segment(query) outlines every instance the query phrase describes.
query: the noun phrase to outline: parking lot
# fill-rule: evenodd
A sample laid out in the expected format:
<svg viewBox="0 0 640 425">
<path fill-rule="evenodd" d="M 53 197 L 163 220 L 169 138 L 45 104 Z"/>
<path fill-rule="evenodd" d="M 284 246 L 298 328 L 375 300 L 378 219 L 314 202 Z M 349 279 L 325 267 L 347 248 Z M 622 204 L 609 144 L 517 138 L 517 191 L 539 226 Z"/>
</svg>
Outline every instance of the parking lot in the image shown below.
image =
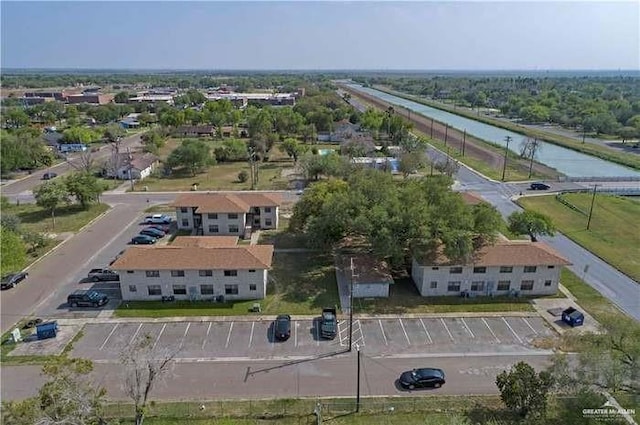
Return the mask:
<svg viewBox="0 0 640 425">
<path fill-rule="evenodd" d="M 179 351 L 177 357 L 182 359 L 255 358 L 291 358 L 315 356 L 344 350 L 348 347 L 349 331 L 349 321 L 339 321 L 339 332 L 334 340 L 319 339 L 316 321 L 310 319 L 298 320 L 293 319 L 290 339 L 283 342 L 274 341 L 272 321 L 158 322 L 124 322 L 87 324 L 84 329 L 84 336 L 74 344 L 73 355 L 99 360 L 117 359 L 123 349 L 148 334 L 155 348 L 168 348 Z M 355 319 L 353 327 L 353 345 L 372 355 L 386 355 L 432 353 L 447 353 L 526 352 L 532 349 L 531 342 L 533 338 L 554 335 L 539 316 L 523 317 L 472 317 Z"/>
</svg>

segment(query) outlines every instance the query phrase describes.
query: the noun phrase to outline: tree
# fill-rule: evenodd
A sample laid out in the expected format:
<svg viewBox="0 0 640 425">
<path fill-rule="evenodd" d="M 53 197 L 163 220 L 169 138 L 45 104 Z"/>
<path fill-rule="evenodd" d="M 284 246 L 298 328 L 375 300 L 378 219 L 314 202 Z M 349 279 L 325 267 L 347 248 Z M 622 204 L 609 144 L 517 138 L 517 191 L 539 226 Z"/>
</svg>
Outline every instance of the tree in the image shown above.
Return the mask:
<svg viewBox="0 0 640 425">
<path fill-rule="evenodd" d="M 21 234 L 21 222 L 20 218 L 16 215 L 11 213 L 6 212 L 7 205 L 2 207 L 3 212 L 0 218 L 0 224 L 4 229 L 8 230 L 17 234 Z"/>
<path fill-rule="evenodd" d="M 310 141 L 315 141 L 317 138 L 317 132 L 316 128 L 314 124 L 308 124 L 302 128 L 302 134 L 303 142 L 306 143 Z"/>
<path fill-rule="evenodd" d="M 159 149 L 163 147 L 165 143 L 165 136 L 158 131 L 152 130 L 142 135 L 141 139 L 144 146 L 144 151 L 149 152 L 156 154 L 158 153 Z"/>
<path fill-rule="evenodd" d="M 52 228 L 55 228 L 55 210 L 63 203 L 67 204 L 70 201 L 69 196 L 69 191 L 64 183 L 59 180 L 51 180 L 41 185 L 34 190 L 34 194 L 37 205 L 50 212 L 52 220 Z"/>
<path fill-rule="evenodd" d="M 414 173 L 425 166 L 426 162 L 426 158 L 424 154 L 414 153 L 409 153 L 407 152 L 400 155 L 399 164 L 399 170 L 403 175 L 406 179 L 409 175 Z"/>
<path fill-rule="evenodd" d="M 37 424 L 42 425 L 98 425 L 107 423 L 103 417 L 103 408 L 105 401 L 106 391 L 89 380 L 88 376 L 93 369 L 93 364 L 90 360 L 82 359 L 70 359 L 66 357 L 59 357 L 43 366 L 43 374 L 49 379 L 39 390 L 37 396 L 18 402 L 3 402 L 3 424 L 10 425 Z"/>
<path fill-rule="evenodd" d="M 112 143 L 116 143 L 120 141 L 126 134 L 125 129 L 121 125 L 113 123 L 115 124 L 109 124 L 104 130 L 104 136 L 108 141 Z"/>
<path fill-rule="evenodd" d="M 237 178 L 240 183 L 243 183 L 247 181 L 249 176 L 247 171 L 245 170 L 241 170 L 238 174 Z"/>
<path fill-rule="evenodd" d="M 155 385 L 165 377 L 171 370 L 172 361 L 178 353 L 178 350 L 170 348 L 156 350 L 151 337 L 146 333 L 139 342 L 132 344 L 123 352 L 120 358 L 124 373 L 124 390 L 126 394 L 134 403 L 135 415 L 135 425 L 142 425 L 144 421 L 147 411 L 148 399 Z"/>
<path fill-rule="evenodd" d="M 29 117 L 22 108 L 9 108 L 3 115 L 3 123 L 5 127 L 11 129 L 15 129 L 23 127 L 28 125 L 30 121 Z"/>
<path fill-rule="evenodd" d="M 552 222 L 551 218 L 541 213 L 527 210 L 522 212 L 513 212 L 508 218 L 508 227 L 511 232 L 518 235 L 525 234 L 529 235 L 532 242 L 536 242 L 538 236 L 542 235 L 551 236 L 555 235 L 555 227 Z"/>
<path fill-rule="evenodd" d="M 166 163 L 169 168 L 183 167 L 189 170 L 192 176 L 194 176 L 206 167 L 215 163 L 215 159 L 210 152 L 210 145 L 201 140 L 189 139 L 185 139 L 179 147 L 173 150 L 167 159 Z"/>
<path fill-rule="evenodd" d="M 19 234 L 7 229 L 3 226 L 0 226 L 0 245 L 2 248 L 2 254 L 0 257 L 0 271 L 3 275 L 9 272 L 14 272 L 22 269 L 26 261 L 26 252 L 25 245 Z"/>
<path fill-rule="evenodd" d="M 248 152 L 247 151 L 247 144 L 243 140 L 235 139 L 228 139 L 223 142 L 221 146 L 217 146 L 214 150 L 214 154 L 217 161 L 221 162 L 238 161 L 243 161 L 247 159 Z"/>
<path fill-rule="evenodd" d="M 279 150 L 282 152 L 286 152 L 289 158 L 293 158 L 295 164 L 297 162 L 299 157 L 303 154 L 308 151 L 308 146 L 301 144 L 295 139 L 291 138 L 286 138 L 279 146 Z"/>
<path fill-rule="evenodd" d="M 496 379 L 496 384 L 501 394 L 501 399 L 509 409 L 513 410 L 518 413 L 521 417 L 534 416 L 544 416 L 547 403 L 547 395 L 553 383 L 551 373 L 544 371 L 537 373 L 531 366 L 525 362 L 518 362 L 508 371 L 504 371 L 499 374 Z"/>
<path fill-rule="evenodd" d="M 347 182 L 334 178 L 316 183 L 305 190 L 303 195 L 298 202 L 294 204 L 292 216 L 289 223 L 289 230 L 296 232 L 302 232 L 306 226 L 309 218 L 320 211 L 323 206 L 328 200 L 329 196 L 347 192 L 348 187 Z"/>
<path fill-rule="evenodd" d="M 125 91 L 120 91 L 122 92 L 118 92 L 114 97 L 114 102 L 117 103 L 128 103 L 129 97 L 129 93 Z"/>
<path fill-rule="evenodd" d="M 53 156 L 51 152 L 45 145 L 38 135 L 34 136 L 30 131 L 23 131 L 27 129 L 21 129 L 8 133 L 3 131 L 0 135 L 0 169 L 2 176 L 19 169 L 33 169 L 38 167 L 51 165 L 53 161 Z"/>
<path fill-rule="evenodd" d="M 98 201 L 100 196 L 106 189 L 106 185 L 102 182 L 92 173 L 85 171 L 78 171 L 70 174 L 65 177 L 64 182 L 67 188 L 69 194 L 73 195 L 80 203 L 83 209 L 85 209 L 91 204 Z"/>
<path fill-rule="evenodd" d="M 63 137 L 62 141 L 65 143 L 74 144 L 88 144 L 94 141 L 98 140 L 99 136 L 92 130 L 87 128 L 79 127 L 73 127 L 68 129 L 63 132 Z"/>
</svg>

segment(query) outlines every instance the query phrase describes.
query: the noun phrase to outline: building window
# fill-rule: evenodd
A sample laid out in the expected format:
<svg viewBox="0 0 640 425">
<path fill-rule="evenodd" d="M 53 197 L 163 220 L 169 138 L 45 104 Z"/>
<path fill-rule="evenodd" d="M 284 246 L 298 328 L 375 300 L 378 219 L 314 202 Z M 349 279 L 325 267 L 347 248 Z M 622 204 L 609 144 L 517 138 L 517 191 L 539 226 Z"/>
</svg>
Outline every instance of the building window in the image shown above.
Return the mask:
<svg viewBox="0 0 640 425">
<path fill-rule="evenodd" d="M 430 284 L 430 289 L 437 289 L 437 286 L 438 282 L 436 281 L 431 281 Z"/>
<path fill-rule="evenodd" d="M 127 270 L 126 273 L 129 274 L 134 274 L 134 271 L 132 270 Z"/>
<path fill-rule="evenodd" d="M 254 269 L 249 269 L 248 272 L 250 273 L 254 273 L 257 271 Z"/>
<path fill-rule="evenodd" d="M 459 281 L 449 281 L 448 284 L 447 291 L 450 292 L 459 292 L 460 290 L 461 282 Z"/>
<path fill-rule="evenodd" d="M 537 268 L 535 267 L 537 266 L 524 266 L 524 273 L 535 273 Z"/>
<path fill-rule="evenodd" d="M 506 280 L 502 281 L 498 281 L 497 288 L 498 291 L 506 291 L 510 290 L 510 282 L 509 280 Z"/>
<path fill-rule="evenodd" d="M 271 207 L 264 207 L 264 212 L 267 213 L 271 213 Z"/>
<path fill-rule="evenodd" d="M 218 233 L 219 231 L 219 226 L 217 225 L 209 225 L 209 233 Z"/>
<path fill-rule="evenodd" d="M 513 267 L 511 266 L 501 266 L 500 269 L 500 273 L 512 273 L 513 269 Z"/>
<path fill-rule="evenodd" d="M 484 291 L 485 283 L 484 281 L 473 281 L 471 285 L 471 291 Z"/>
<path fill-rule="evenodd" d="M 233 277 L 237 276 L 237 270 L 224 270 L 224 276 L 227 277 Z"/>
<path fill-rule="evenodd" d="M 238 225 L 229 225 L 228 228 L 229 233 L 237 233 L 239 232 L 239 228 Z"/>
<path fill-rule="evenodd" d="M 238 219 L 238 214 L 236 213 L 229 213 L 228 215 L 228 219 Z"/>
<path fill-rule="evenodd" d="M 450 274 L 461 274 L 463 269 L 462 267 L 451 267 L 450 270 Z"/>
<path fill-rule="evenodd" d="M 185 274 L 184 270 L 171 270 L 171 276 L 174 277 L 184 277 L 185 275 Z"/>
<path fill-rule="evenodd" d="M 181 207 L 180 210 L 181 213 L 186 213 L 188 212 L 188 208 L 186 207 Z"/>
<path fill-rule="evenodd" d="M 202 277 L 208 277 L 212 276 L 212 270 L 199 270 L 199 276 Z"/>
<path fill-rule="evenodd" d="M 473 273 L 478 274 L 482 274 L 486 273 L 486 267 L 474 267 L 473 269 Z"/>
<path fill-rule="evenodd" d="M 187 219 L 182 219 L 182 227 L 188 227 L 189 225 L 189 220 Z"/>
<path fill-rule="evenodd" d="M 257 288 L 256 284 L 250 284 L 249 286 L 249 290 L 252 291 L 256 291 L 257 289 Z"/>
<path fill-rule="evenodd" d="M 524 291 L 528 291 L 532 290 L 534 285 L 534 281 L 532 280 L 523 280 L 522 282 L 521 280 L 520 290 Z"/>
<path fill-rule="evenodd" d="M 200 285 L 200 289 L 201 295 L 213 295 L 214 293 L 214 286 L 212 285 Z"/>
<path fill-rule="evenodd" d="M 432 270 L 439 270 L 439 267 L 432 267 Z"/>
<path fill-rule="evenodd" d="M 553 269 L 556 267 L 554 265 L 550 265 L 546 267 L 549 269 Z"/>
<path fill-rule="evenodd" d="M 186 295 L 186 285 L 173 285 L 173 294 L 176 295 Z"/>
<path fill-rule="evenodd" d="M 135 285 L 129 285 L 129 292 L 137 292 L 137 286 Z"/>
<path fill-rule="evenodd" d="M 146 277 L 151 278 L 155 277 L 159 277 L 159 270 L 147 270 L 146 272 L 145 270 Z"/>
<path fill-rule="evenodd" d="M 552 284 L 552 280 L 545 280 L 544 286 L 547 287 L 551 286 Z"/>
<path fill-rule="evenodd" d="M 272 224 L 272 220 L 270 219 L 265 219 L 265 226 L 271 226 Z"/>
<path fill-rule="evenodd" d="M 148 285 L 148 295 L 153 296 L 161 295 L 162 294 L 160 285 Z"/>
<path fill-rule="evenodd" d="M 207 214 L 208 218 L 208 219 L 213 220 L 217 220 L 218 218 L 218 214 L 216 213 L 209 213 Z"/>
<path fill-rule="evenodd" d="M 238 285 L 225 285 L 225 294 L 228 295 L 237 295 L 238 293 Z"/>
</svg>

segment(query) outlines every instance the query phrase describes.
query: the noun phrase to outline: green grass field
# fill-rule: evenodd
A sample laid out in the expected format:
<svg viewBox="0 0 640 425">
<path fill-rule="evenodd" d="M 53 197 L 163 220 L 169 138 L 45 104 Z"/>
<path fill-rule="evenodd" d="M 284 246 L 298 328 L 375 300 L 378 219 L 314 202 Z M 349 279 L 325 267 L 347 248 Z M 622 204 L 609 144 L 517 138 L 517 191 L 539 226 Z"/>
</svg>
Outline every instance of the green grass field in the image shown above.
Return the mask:
<svg viewBox="0 0 640 425">
<path fill-rule="evenodd" d="M 3 214 L 14 214 L 20 219 L 22 228 L 28 231 L 35 232 L 52 233 L 75 232 L 95 218 L 109 209 L 109 206 L 105 204 L 98 204 L 92 205 L 84 211 L 79 205 L 75 204 L 58 208 L 55 213 L 55 226 L 54 228 L 50 212 L 45 210 L 34 204 L 24 204 L 18 205 L 12 204 L 3 208 Z"/>
<path fill-rule="evenodd" d="M 579 244 L 592 252 L 635 280 L 640 282 L 640 233 L 637 228 L 638 217 L 640 217 L 640 202 L 627 198 L 601 194 L 596 196 L 590 228 L 586 231 L 587 217 L 556 200 L 555 196 L 541 196 L 520 198 L 519 202 L 524 208 L 550 215 L 558 230 Z M 588 193 L 564 194 L 563 198 L 585 212 L 589 212 L 592 195 Z"/>
</svg>

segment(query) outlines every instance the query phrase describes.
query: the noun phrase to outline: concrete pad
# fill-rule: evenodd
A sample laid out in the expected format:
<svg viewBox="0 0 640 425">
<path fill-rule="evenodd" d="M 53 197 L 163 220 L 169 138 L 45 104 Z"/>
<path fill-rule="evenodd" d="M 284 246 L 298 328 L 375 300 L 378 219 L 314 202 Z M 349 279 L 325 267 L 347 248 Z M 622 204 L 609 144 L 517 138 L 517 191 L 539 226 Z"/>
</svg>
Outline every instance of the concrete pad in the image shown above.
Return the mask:
<svg viewBox="0 0 640 425">
<path fill-rule="evenodd" d="M 574 301 L 570 298 L 545 298 L 543 299 L 535 299 L 532 304 L 538 314 L 555 330 L 560 334 L 567 332 L 576 334 L 593 333 L 598 333 L 602 332 L 599 323 L 581 307 Z M 562 321 L 561 316 L 557 317 L 552 315 L 548 310 L 563 310 L 569 307 L 576 308 L 584 314 L 584 322 L 583 326 L 573 328 Z"/>
<path fill-rule="evenodd" d="M 65 326 L 59 326 L 56 338 L 50 338 L 42 340 L 38 340 L 35 332 L 21 342 L 17 343 L 17 346 L 8 354 L 11 356 L 41 355 L 60 355 L 68 344 L 80 330 L 82 327 L 77 325 Z"/>
</svg>

